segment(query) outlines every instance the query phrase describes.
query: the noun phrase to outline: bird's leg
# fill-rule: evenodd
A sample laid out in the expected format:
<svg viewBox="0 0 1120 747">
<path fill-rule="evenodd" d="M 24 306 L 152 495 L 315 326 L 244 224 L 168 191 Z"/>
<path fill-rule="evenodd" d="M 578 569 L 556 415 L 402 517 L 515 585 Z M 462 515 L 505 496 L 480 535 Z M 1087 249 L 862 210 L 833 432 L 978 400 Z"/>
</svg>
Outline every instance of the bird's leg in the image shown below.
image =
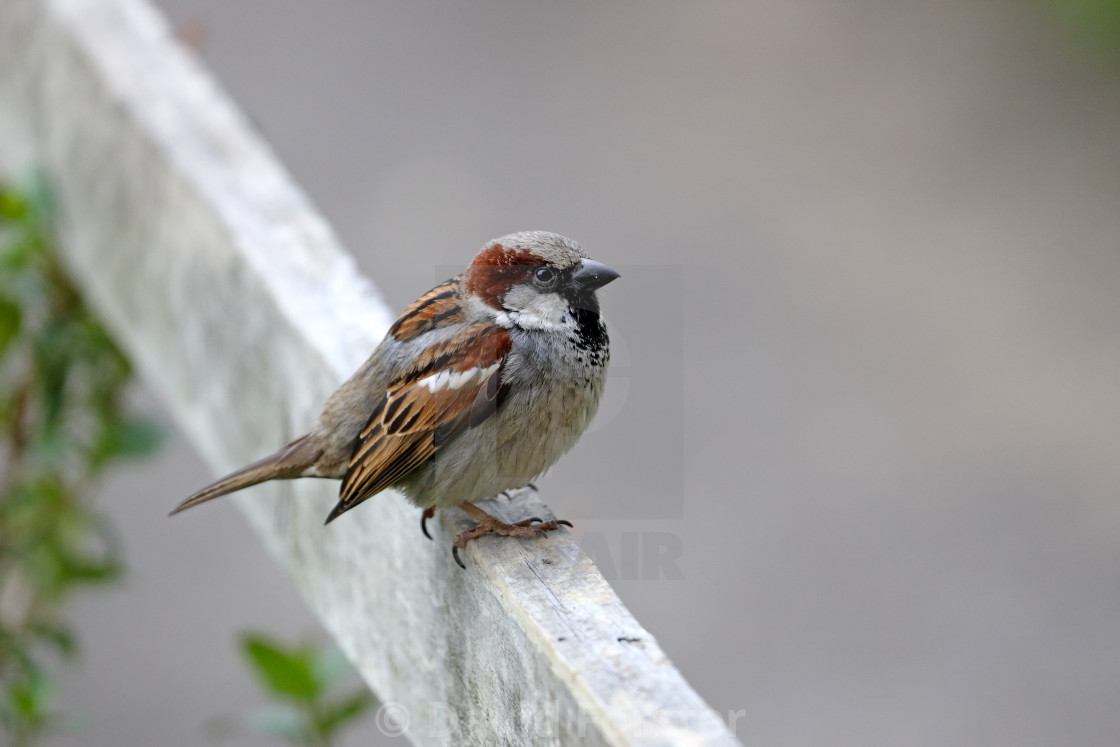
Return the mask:
<svg viewBox="0 0 1120 747">
<path fill-rule="evenodd" d="M 426 521 L 434 516 L 436 511 L 435 507 L 429 507 L 423 510 L 421 521 L 421 528 L 424 535 L 429 539 L 433 539 L 426 528 Z"/>
<path fill-rule="evenodd" d="M 465 502 L 458 507 L 478 522 L 478 526 L 460 533 L 454 540 L 452 554 L 459 567 L 466 568 L 457 552 L 470 541 L 488 533 L 494 533 L 500 536 L 517 537 L 531 537 L 544 536 L 547 531 L 555 530 L 561 525 L 572 527 L 571 523 L 565 520 L 542 521 L 538 516 L 513 523 L 502 522 L 471 503 Z"/>
</svg>

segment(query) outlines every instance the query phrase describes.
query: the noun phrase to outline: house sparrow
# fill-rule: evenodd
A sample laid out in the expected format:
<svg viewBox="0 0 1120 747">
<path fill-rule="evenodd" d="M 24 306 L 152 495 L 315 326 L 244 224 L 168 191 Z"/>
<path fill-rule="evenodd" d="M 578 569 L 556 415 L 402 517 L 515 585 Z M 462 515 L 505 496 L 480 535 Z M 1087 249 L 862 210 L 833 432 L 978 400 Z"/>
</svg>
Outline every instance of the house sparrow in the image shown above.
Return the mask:
<svg viewBox="0 0 1120 747">
<path fill-rule="evenodd" d="M 314 428 L 276 453 L 211 484 L 180 503 L 171 514 L 266 480 L 314 477 L 342 479 L 339 500 L 326 519 L 327 523 L 383 490 L 394 486 L 423 511 L 421 525 L 440 508 L 459 507 L 477 522 L 477 527 L 459 534 L 452 545 L 455 561 L 464 566 L 457 551 L 473 539 L 487 533 L 517 537 L 538 536 L 569 522 L 531 519 L 508 525 L 475 506 L 474 502 L 529 484 L 571 448 L 592 420 L 605 384 L 610 350 L 595 291 L 620 275 L 588 257 L 574 240 L 549 232 L 521 232 L 493 240 L 480 250 L 465 272 L 426 292 L 400 316 L 367 361 L 328 399 Z"/>
</svg>

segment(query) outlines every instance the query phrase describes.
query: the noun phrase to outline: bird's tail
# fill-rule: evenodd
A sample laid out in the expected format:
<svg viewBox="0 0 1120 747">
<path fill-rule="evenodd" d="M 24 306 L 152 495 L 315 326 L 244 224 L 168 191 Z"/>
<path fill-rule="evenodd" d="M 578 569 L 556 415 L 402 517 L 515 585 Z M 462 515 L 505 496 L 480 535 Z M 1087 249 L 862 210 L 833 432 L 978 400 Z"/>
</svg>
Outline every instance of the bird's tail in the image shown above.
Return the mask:
<svg viewBox="0 0 1120 747">
<path fill-rule="evenodd" d="M 304 476 L 315 464 L 320 454 L 320 450 L 312 445 L 309 436 L 305 435 L 274 454 L 246 466 L 228 475 L 200 490 L 183 501 L 168 514 L 173 515 L 192 507 L 219 497 L 265 481 L 277 479 L 290 479 Z"/>
</svg>

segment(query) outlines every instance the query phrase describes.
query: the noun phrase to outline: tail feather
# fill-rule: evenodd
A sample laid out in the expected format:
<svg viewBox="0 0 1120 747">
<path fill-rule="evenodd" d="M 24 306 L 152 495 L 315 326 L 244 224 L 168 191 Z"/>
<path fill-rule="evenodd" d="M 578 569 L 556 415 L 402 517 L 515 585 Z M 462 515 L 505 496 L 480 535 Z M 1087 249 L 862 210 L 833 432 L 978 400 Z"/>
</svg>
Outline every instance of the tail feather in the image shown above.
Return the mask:
<svg viewBox="0 0 1120 747">
<path fill-rule="evenodd" d="M 290 479 L 300 477 L 313 468 L 321 450 L 310 448 L 308 436 L 298 439 L 276 453 L 246 466 L 228 475 L 200 490 L 183 501 L 171 511 L 169 515 L 174 515 L 194 506 L 259 483 L 276 479 Z"/>
</svg>

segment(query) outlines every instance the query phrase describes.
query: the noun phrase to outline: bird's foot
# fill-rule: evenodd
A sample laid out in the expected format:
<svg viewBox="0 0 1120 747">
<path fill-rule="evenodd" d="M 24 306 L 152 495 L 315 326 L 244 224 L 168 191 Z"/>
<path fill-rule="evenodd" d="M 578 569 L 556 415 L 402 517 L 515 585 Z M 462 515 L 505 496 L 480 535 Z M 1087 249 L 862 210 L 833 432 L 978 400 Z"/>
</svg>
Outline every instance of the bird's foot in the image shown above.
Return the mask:
<svg viewBox="0 0 1120 747">
<path fill-rule="evenodd" d="M 459 556 L 459 549 L 463 548 L 472 540 L 490 533 L 510 537 L 544 537 L 547 531 L 557 530 L 561 525 L 572 527 L 571 523 L 565 520 L 542 521 L 538 516 L 512 523 L 503 522 L 470 503 L 464 503 L 459 507 L 479 523 L 475 528 L 461 532 L 456 538 L 453 544 L 452 554 L 457 564 L 465 570 L 465 565 Z"/>
</svg>

